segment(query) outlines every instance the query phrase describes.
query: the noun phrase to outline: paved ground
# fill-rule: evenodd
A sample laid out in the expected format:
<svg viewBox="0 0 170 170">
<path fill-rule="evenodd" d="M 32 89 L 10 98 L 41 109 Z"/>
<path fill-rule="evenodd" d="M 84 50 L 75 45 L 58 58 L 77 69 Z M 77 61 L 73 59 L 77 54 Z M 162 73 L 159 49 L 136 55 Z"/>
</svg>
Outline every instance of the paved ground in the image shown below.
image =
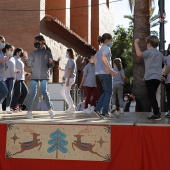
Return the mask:
<svg viewBox="0 0 170 170">
<path fill-rule="evenodd" d="M 86 114 L 82 112 L 77 112 L 74 114 L 69 114 L 65 113 L 62 111 L 57 111 L 54 119 L 50 119 L 48 112 L 44 112 L 34 111 L 33 113 L 34 119 L 26 119 L 25 114 L 27 113 L 25 112 L 20 113 L 16 113 L 9 115 L 10 114 L 0 113 L 1 117 L 2 115 L 2 120 L 0 120 L 0 124 L 5 124 L 14 123 L 12 124 L 18 123 L 23 124 L 21 123 L 40 124 L 96 124 L 98 125 L 103 124 L 108 125 L 106 124 L 113 125 L 132 125 L 137 126 L 135 125 L 142 126 L 170 126 L 170 119 L 164 118 L 165 113 L 162 113 L 162 119 L 163 120 L 159 121 L 148 120 L 147 117 L 153 113 L 146 113 L 142 112 L 134 113 L 129 113 L 127 112 L 123 114 L 118 114 L 120 115 L 115 114 L 114 119 L 100 119 L 93 114 Z"/>
</svg>

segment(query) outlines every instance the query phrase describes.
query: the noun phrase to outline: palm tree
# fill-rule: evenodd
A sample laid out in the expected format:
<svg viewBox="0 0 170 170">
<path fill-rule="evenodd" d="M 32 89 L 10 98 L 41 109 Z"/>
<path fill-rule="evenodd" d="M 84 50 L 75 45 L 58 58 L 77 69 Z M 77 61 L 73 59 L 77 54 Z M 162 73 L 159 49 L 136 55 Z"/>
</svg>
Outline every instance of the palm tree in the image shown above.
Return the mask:
<svg viewBox="0 0 170 170">
<path fill-rule="evenodd" d="M 153 6 L 150 10 L 150 28 L 153 28 L 159 25 L 160 24 L 159 19 L 159 15 L 157 14 L 158 15 L 153 15 L 155 10 L 155 9 Z M 134 15 L 124 15 L 124 18 L 126 18 L 130 20 L 130 27 L 134 28 L 133 27 L 134 21 Z M 154 34 L 158 36 L 158 35 L 157 31 L 151 31 L 151 34 Z M 165 19 L 164 21 L 165 25 L 167 22 Z"/>
<path fill-rule="evenodd" d="M 142 51 L 146 50 L 146 45 L 145 38 L 149 36 L 150 34 L 150 9 L 152 0 L 135 0 L 134 7 L 134 22 L 133 35 L 133 39 L 140 38 L 140 44 L 139 44 Z M 132 51 L 133 65 L 133 76 L 132 91 L 141 102 L 145 111 L 150 111 L 150 107 L 149 100 L 147 96 L 147 92 L 145 84 L 143 80 L 145 67 L 143 59 L 137 57 L 134 46 L 133 47 Z M 132 0 L 129 0 L 131 3 L 132 5 Z"/>
</svg>

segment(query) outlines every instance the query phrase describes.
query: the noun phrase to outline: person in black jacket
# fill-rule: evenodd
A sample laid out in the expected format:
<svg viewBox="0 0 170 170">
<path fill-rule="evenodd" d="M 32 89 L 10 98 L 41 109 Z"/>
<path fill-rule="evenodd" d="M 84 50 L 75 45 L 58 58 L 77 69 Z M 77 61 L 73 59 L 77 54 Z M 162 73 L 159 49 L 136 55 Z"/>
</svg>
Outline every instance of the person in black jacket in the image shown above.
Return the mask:
<svg viewBox="0 0 170 170">
<path fill-rule="evenodd" d="M 143 108 L 140 102 L 138 102 L 140 101 L 136 99 L 135 95 L 131 94 L 130 94 L 129 98 L 129 102 L 127 103 L 125 108 L 125 112 L 143 112 Z"/>
</svg>

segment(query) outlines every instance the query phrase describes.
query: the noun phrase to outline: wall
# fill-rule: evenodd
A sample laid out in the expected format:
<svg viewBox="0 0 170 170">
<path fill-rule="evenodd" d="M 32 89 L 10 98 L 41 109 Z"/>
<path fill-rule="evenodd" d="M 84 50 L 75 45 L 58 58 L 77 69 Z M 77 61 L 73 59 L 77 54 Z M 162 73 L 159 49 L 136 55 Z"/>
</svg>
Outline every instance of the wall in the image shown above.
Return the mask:
<svg viewBox="0 0 170 170">
<path fill-rule="evenodd" d="M 71 0 L 70 7 L 71 7 L 70 12 L 70 29 L 80 36 L 80 37 L 84 39 L 88 42 L 88 7 L 83 7 L 83 9 L 82 6 L 88 6 L 88 0 Z M 81 7 L 81 8 L 74 8 L 76 7 Z"/>
<path fill-rule="evenodd" d="M 6 39 L 6 41 L 12 44 L 16 47 L 21 47 L 27 51 L 29 52 L 33 50 L 34 48 L 33 44 L 35 35 L 39 34 L 40 30 L 40 22 L 39 24 L 40 19 L 40 15 L 39 11 L 21 11 L 19 10 L 36 9 L 40 9 L 40 1 L 38 0 L 21 0 L 0 0 L 0 8 L 5 9 L 9 9 L 18 10 L 16 11 L 0 11 L 0 34 L 4 35 Z"/>
<path fill-rule="evenodd" d="M 114 22 L 113 9 L 114 3 L 109 3 L 109 9 L 108 6 L 106 4 L 100 5 L 99 8 L 99 35 L 101 35 L 107 32 L 108 33 L 112 34 L 113 36 Z M 106 3 L 107 0 L 99 0 L 99 2 L 100 4 L 105 3 Z M 111 2 L 111 0 L 108 1 Z"/>
<path fill-rule="evenodd" d="M 66 24 L 66 8 L 65 10 L 66 6 L 66 1 L 68 0 L 46 0 L 46 14 L 50 15 L 56 18 L 64 24 Z M 61 10 L 47 10 L 49 9 L 63 9 Z"/>
</svg>

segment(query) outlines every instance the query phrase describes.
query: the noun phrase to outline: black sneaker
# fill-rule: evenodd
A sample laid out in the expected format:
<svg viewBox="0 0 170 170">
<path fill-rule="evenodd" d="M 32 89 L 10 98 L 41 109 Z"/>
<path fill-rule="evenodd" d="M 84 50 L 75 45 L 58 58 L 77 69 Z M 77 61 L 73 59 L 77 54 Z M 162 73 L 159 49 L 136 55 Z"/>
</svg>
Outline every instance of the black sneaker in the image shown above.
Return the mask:
<svg viewBox="0 0 170 170">
<path fill-rule="evenodd" d="M 101 118 L 102 117 L 100 111 L 94 110 L 93 113 L 99 118 Z"/>
<path fill-rule="evenodd" d="M 156 115 L 154 114 L 151 116 L 147 118 L 150 120 L 161 120 L 161 114 Z"/>
</svg>

